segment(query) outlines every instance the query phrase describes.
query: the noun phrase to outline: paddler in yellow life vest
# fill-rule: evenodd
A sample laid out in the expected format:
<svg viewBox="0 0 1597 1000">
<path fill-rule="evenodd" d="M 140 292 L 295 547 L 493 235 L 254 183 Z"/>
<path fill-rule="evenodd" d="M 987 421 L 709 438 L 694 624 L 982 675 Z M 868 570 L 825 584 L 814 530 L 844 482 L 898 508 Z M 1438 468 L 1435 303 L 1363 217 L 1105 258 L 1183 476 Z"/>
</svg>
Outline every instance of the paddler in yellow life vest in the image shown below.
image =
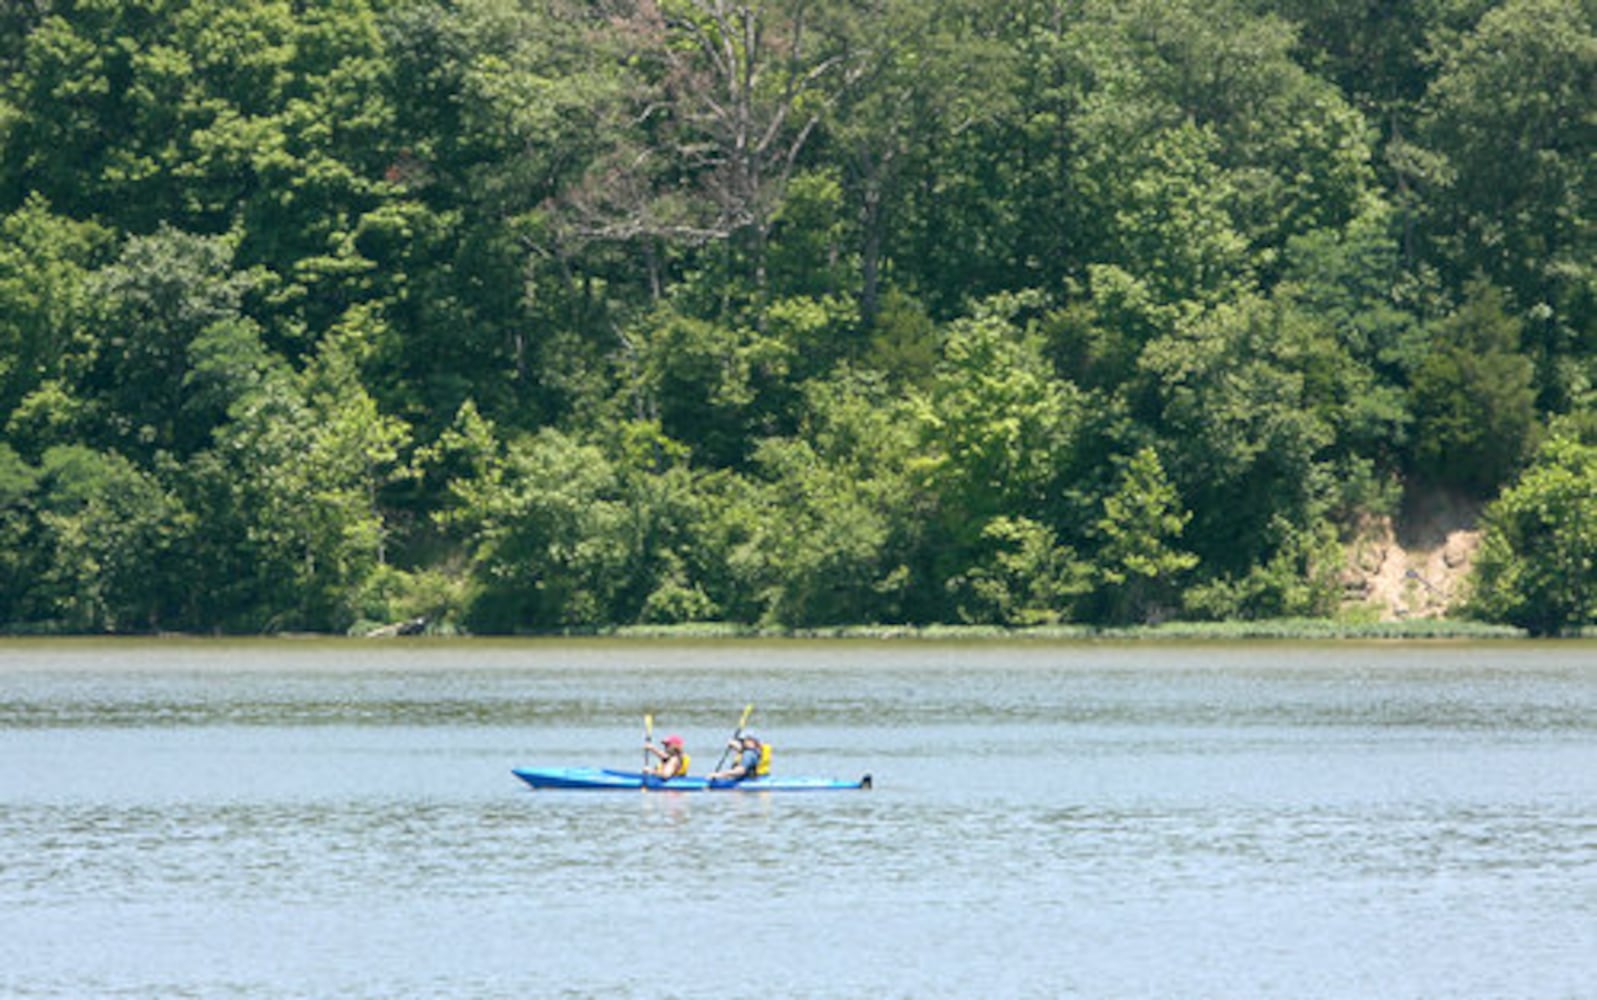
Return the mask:
<svg viewBox="0 0 1597 1000">
<path fill-rule="evenodd" d="M 728 741 L 728 748 L 737 751 L 738 755 L 729 769 L 711 773 L 708 777 L 712 780 L 730 780 L 739 781 L 767 776 L 770 772 L 772 752 L 770 745 L 762 742 L 753 733 L 745 733 L 738 737 Z"/>
<path fill-rule="evenodd" d="M 678 735 L 673 734 L 667 736 L 663 742 L 663 749 L 650 741 L 645 743 L 645 750 L 658 758 L 658 763 L 647 769 L 647 773 L 664 780 L 687 775 L 691 757 L 684 751 L 683 739 Z"/>
</svg>

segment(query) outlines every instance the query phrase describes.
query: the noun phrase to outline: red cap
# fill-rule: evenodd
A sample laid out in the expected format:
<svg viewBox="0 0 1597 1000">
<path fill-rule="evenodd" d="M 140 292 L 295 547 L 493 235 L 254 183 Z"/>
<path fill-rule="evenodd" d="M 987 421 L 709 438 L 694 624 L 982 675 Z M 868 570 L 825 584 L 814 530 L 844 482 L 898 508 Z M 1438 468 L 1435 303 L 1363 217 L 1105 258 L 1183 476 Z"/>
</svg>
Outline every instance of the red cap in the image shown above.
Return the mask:
<svg viewBox="0 0 1597 1000">
<path fill-rule="evenodd" d="M 683 739 L 678 735 L 673 734 L 666 737 L 663 743 L 668 746 L 675 746 L 679 747 L 683 745 Z"/>
</svg>

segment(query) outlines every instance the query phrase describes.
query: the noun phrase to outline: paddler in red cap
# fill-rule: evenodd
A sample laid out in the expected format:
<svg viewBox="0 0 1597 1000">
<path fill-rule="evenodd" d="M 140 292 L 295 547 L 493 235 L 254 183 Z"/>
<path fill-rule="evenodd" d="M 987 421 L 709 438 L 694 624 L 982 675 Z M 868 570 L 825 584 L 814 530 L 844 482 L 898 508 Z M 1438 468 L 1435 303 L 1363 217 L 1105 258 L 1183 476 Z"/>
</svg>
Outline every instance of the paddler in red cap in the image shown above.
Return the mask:
<svg viewBox="0 0 1597 1000">
<path fill-rule="evenodd" d="M 687 775 L 691 757 L 684 751 L 684 744 L 680 735 L 670 734 L 663 740 L 663 748 L 650 741 L 645 743 L 645 750 L 659 759 L 657 764 L 647 769 L 647 773 L 664 780 Z"/>
</svg>

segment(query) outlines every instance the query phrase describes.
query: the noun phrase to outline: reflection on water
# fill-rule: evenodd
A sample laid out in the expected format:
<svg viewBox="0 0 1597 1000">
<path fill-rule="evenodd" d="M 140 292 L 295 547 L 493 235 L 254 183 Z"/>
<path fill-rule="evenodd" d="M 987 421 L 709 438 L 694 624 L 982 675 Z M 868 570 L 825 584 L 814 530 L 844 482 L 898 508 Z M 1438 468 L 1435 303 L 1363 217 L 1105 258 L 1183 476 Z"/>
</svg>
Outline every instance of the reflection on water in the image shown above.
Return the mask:
<svg viewBox="0 0 1597 1000">
<path fill-rule="evenodd" d="M 0 643 L 0 993 L 6 996 L 471 997 L 684 997 L 759 994 L 800 997 L 1586 997 L 1597 972 L 1597 648 L 1590 644 L 1246 645 L 867 643 L 176 643 Z M 530 792 L 508 774 L 518 764 L 633 764 L 644 712 L 687 736 L 702 770 L 750 699 L 782 770 L 878 778 L 876 791 L 796 796 Z"/>
</svg>

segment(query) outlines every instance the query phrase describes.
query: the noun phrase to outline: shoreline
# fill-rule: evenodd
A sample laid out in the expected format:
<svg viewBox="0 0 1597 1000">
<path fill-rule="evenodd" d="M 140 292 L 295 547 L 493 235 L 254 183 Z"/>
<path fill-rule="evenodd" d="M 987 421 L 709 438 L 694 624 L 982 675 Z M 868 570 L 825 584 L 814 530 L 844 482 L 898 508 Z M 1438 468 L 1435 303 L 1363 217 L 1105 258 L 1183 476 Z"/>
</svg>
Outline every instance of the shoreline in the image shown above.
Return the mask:
<svg viewBox="0 0 1597 1000">
<path fill-rule="evenodd" d="M 804 628 L 780 628 L 724 623 L 673 625 L 638 625 L 484 634 L 447 631 L 407 634 L 331 633 L 204 633 L 170 632 L 90 633 L 0 632 L 0 642 L 83 640 L 130 640 L 223 641 L 257 640 L 427 643 L 431 641 L 584 640 L 658 641 L 851 640 L 930 642 L 989 641 L 1158 642 L 1163 641 L 1358 640 L 1523 640 L 1531 637 L 1525 630 L 1509 626 L 1435 619 L 1364 622 L 1311 619 L 1282 619 L 1245 622 L 1182 622 L 1107 628 L 1065 625 L 1022 627 L 939 625 L 847 625 Z M 1563 638 L 1593 638 L 1589 633 L 1576 633 Z"/>
</svg>

